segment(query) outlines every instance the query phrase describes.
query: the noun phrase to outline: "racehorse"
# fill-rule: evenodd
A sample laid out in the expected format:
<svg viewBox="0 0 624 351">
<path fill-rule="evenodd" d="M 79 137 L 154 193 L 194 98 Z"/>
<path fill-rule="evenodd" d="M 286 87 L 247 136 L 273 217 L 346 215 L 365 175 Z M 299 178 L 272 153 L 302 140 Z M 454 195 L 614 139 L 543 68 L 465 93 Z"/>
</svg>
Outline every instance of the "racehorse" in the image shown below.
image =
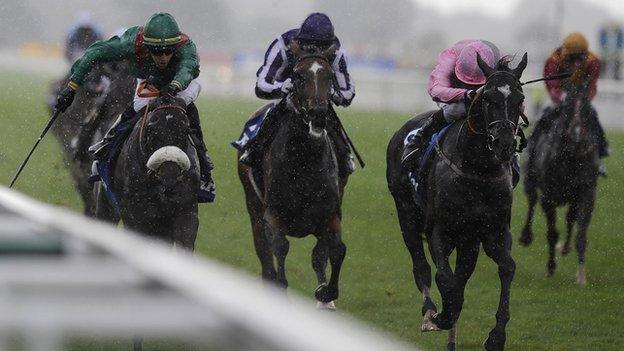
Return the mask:
<svg viewBox="0 0 624 351">
<path fill-rule="evenodd" d="M 515 69 L 508 68 L 508 59 L 502 59 L 493 69 L 478 57 L 477 61 L 487 80 L 468 110 L 468 117 L 451 125 L 442 139 L 435 142 L 435 149 L 420 187 L 426 189 L 420 203 L 413 198 L 414 190 L 407 170 L 402 167 L 400 162 L 404 141 L 410 132 L 436 111 L 429 111 L 413 118 L 394 134 L 387 148 L 387 179 L 389 189 L 394 199 L 404 240 L 412 258 L 414 280 L 424 299 L 422 310 L 424 317 L 422 331 L 450 329 L 447 350 L 456 350 L 456 324 L 463 306 L 465 285 L 474 271 L 481 244 L 488 256 L 497 264 L 501 285 L 501 292 L 495 324 L 484 344 L 486 350 L 503 350 L 506 338 L 505 328 L 509 318 L 509 295 L 515 267 L 511 254 L 510 218 L 512 199 L 512 182 L 511 163 L 516 147 L 515 136 L 518 132 L 518 122 L 524 97 L 519 79 L 528 62 L 526 53 Z M 442 312 L 438 313 L 430 294 L 431 271 L 424 252 L 422 238 L 424 232 L 429 249 L 437 270 L 435 279 L 442 298 Z M 453 250 L 457 251 L 455 270 L 449 265 L 449 257 Z"/>
<path fill-rule="evenodd" d="M 70 171 L 75 187 L 82 199 L 84 207 L 84 214 L 91 217 L 95 215 L 95 200 L 93 196 L 93 187 L 89 180 L 92 160 L 87 150 L 90 145 L 101 138 L 103 134 L 117 117 L 132 100 L 135 81 L 128 73 L 125 65 L 100 64 L 90 72 L 81 88 L 76 95 L 75 101 L 58 119 L 51 129 L 61 144 L 64 160 Z M 52 87 L 51 95 L 56 96 L 57 87 Z M 61 81 L 63 86 L 67 84 L 68 78 Z"/>
<path fill-rule="evenodd" d="M 556 206 L 570 205 L 566 216 L 567 228 L 567 235 L 564 243 L 559 246 L 563 255 L 569 254 L 571 237 L 575 224 L 577 225 L 576 244 L 578 263 L 576 278 L 578 284 L 586 285 L 585 258 L 585 251 L 587 243 L 587 232 L 594 206 L 599 165 L 598 142 L 598 133 L 589 125 L 588 116 L 597 113 L 592 107 L 586 91 L 581 90 L 576 94 L 569 94 L 565 101 L 552 112 L 558 116 L 548 132 L 536 137 L 534 133 L 529 140 L 530 153 L 525 182 L 525 192 L 528 198 L 528 212 L 525 226 L 519 239 L 520 244 L 528 246 L 533 240 L 532 225 L 535 205 L 540 191 L 540 202 L 547 219 L 547 234 L 549 249 L 549 256 L 547 266 L 547 275 L 552 276 L 556 270 L 555 251 L 559 235 L 556 226 Z"/>
<path fill-rule="evenodd" d="M 116 224 L 121 219 L 127 228 L 168 242 L 189 250 L 193 251 L 198 228 L 198 214 L 197 195 L 199 188 L 199 172 L 197 155 L 189 135 L 190 129 L 184 101 L 171 97 L 153 99 L 130 133 L 120 150 L 112 174 L 112 191 L 118 200 L 118 212 L 114 207 L 111 200 L 105 193 L 102 182 L 95 183 L 96 203 L 96 217 Z"/>
<path fill-rule="evenodd" d="M 238 172 L 245 192 L 247 207 L 250 217 L 256 252 L 260 260 L 263 279 L 273 282 L 284 288 L 288 285 L 285 270 L 285 259 L 290 247 L 286 236 L 303 237 L 313 233 L 318 241 L 312 252 L 312 265 L 319 283 L 315 293 L 318 308 L 335 309 L 334 301 L 339 295 L 339 274 L 346 251 L 346 247 L 341 238 L 341 204 L 346 178 L 340 179 L 335 148 L 326 127 L 329 122 L 330 96 L 333 72 L 329 59 L 334 55 L 336 47 L 332 46 L 320 52 L 305 52 L 295 42 L 290 49 L 297 59 L 293 69 L 294 91 L 275 108 L 280 108 L 280 124 L 271 144 L 263 156 L 260 180 L 256 181 L 250 168 L 239 162 Z M 328 259 L 331 265 L 331 276 L 328 284 L 325 271 Z M 274 264 L 274 256 L 277 264 L 277 270 Z"/>
</svg>

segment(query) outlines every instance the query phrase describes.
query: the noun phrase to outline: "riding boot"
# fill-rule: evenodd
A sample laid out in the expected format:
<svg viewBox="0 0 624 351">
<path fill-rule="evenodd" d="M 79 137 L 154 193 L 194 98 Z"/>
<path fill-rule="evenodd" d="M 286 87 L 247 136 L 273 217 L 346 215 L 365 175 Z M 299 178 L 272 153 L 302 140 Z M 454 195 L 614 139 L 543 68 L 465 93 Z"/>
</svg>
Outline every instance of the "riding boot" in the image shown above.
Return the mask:
<svg viewBox="0 0 624 351">
<path fill-rule="evenodd" d="M 246 144 L 245 150 L 238 161 L 247 166 L 255 168 L 261 165 L 262 157 L 267 146 L 270 145 L 279 126 L 280 118 L 280 108 L 281 104 L 278 104 L 272 108 L 266 115 L 255 138 Z"/>
<path fill-rule="evenodd" d="M 128 130 L 129 121 L 133 120 L 137 113 L 132 106 L 129 106 L 112 125 L 107 132 L 102 140 L 95 144 L 89 147 L 88 151 L 93 155 L 96 160 L 100 160 L 106 157 L 109 151 L 109 148 L 116 139 L 122 135 L 119 134 L 125 134 Z"/>
<path fill-rule="evenodd" d="M 198 158 L 200 173 L 200 191 L 198 197 L 199 202 L 214 202 L 216 195 L 216 189 L 211 172 L 215 166 L 207 153 L 207 152 L 200 123 L 199 114 L 197 108 L 194 103 L 190 103 L 187 107 L 187 117 L 188 115 L 191 131 L 191 138 L 195 147 Z"/>
<path fill-rule="evenodd" d="M 437 132 L 447 125 L 444 115 L 443 110 L 440 109 L 430 117 L 426 119 L 424 124 L 418 129 L 411 140 L 405 145 L 401 159 L 401 163 L 404 168 L 413 171 L 422 155 L 422 152 L 433 134 Z"/>
</svg>

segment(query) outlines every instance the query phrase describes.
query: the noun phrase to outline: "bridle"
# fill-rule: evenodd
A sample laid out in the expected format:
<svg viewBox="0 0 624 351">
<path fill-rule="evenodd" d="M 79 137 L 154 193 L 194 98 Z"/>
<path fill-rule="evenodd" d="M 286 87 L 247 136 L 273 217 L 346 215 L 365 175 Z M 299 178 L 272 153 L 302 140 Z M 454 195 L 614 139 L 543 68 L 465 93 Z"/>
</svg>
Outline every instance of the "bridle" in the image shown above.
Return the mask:
<svg viewBox="0 0 624 351">
<path fill-rule="evenodd" d="M 493 77 L 505 75 L 512 78 L 521 85 L 522 85 L 519 80 L 512 72 L 506 71 L 497 71 L 488 76 L 485 84 L 483 88 L 479 89 L 475 97 L 468 108 L 466 122 L 468 129 L 472 134 L 483 135 L 486 137 L 486 146 L 489 151 L 493 150 L 492 144 L 495 139 L 491 132 L 492 128 L 499 124 L 503 124 L 507 127 L 513 130 L 514 136 L 519 136 L 521 140 L 516 151 L 521 153 L 526 143 L 526 139 L 520 126 L 528 126 L 529 122 L 524 112 L 520 108 L 519 116 L 523 123 L 516 123 L 506 118 L 489 122 L 487 113 L 481 113 L 481 117 L 485 119 L 485 128 L 483 131 L 479 131 L 475 126 L 474 118 L 475 118 L 474 110 L 476 105 L 482 102 L 485 88 Z"/>
<path fill-rule="evenodd" d="M 145 109 L 145 112 L 141 119 L 141 126 L 139 132 L 139 143 L 140 149 L 142 154 L 145 154 L 145 139 L 146 137 L 144 131 L 145 131 L 145 127 L 149 118 L 148 116 L 151 116 L 157 111 L 165 109 L 176 109 L 181 110 L 185 115 L 187 110 L 178 105 L 174 104 L 164 104 L 157 107 L 150 111 L 149 107 L 150 107 L 149 101 Z"/>
</svg>

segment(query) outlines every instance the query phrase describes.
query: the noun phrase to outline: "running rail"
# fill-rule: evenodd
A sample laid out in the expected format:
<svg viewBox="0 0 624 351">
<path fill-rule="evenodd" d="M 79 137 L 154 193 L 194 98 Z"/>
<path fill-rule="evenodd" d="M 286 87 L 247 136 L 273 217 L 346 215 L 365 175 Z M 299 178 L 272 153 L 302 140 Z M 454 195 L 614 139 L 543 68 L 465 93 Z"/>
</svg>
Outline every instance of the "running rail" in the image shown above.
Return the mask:
<svg viewBox="0 0 624 351">
<path fill-rule="evenodd" d="M 63 349 L 68 339 L 86 337 L 130 340 L 137 335 L 146 339 L 164 337 L 225 350 L 398 350 L 416 350 L 369 327 L 334 313 L 320 312 L 313 308 L 313 302 L 294 295 L 291 289 L 288 294 L 218 263 L 177 250 L 162 244 L 111 226 L 82 217 L 69 211 L 38 202 L 4 187 L 0 187 L 0 246 L 17 233 L 20 238 L 47 238 L 48 247 L 58 247 L 60 254 L 53 249 L 39 248 L 46 253 L 37 255 L 12 255 L 0 251 L 0 350 L 10 349 L 10 340 L 17 335 L 29 351 L 57 351 Z"/>
</svg>

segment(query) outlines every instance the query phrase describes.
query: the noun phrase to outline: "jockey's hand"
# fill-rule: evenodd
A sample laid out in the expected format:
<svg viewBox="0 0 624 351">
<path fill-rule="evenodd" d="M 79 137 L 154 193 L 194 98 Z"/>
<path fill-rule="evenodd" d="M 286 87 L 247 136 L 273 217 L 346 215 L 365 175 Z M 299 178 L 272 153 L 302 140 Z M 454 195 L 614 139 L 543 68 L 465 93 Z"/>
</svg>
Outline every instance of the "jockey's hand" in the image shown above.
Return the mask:
<svg viewBox="0 0 624 351">
<path fill-rule="evenodd" d="M 167 97 L 175 97 L 176 95 L 180 90 L 178 86 L 174 84 L 168 84 L 167 86 L 163 87 L 160 91 L 160 96 Z"/>
<path fill-rule="evenodd" d="M 293 84 L 291 79 L 290 78 L 286 78 L 288 79 L 284 80 L 281 86 L 280 90 L 286 95 L 288 95 L 293 89 Z"/>
<path fill-rule="evenodd" d="M 336 105 L 342 105 L 344 99 L 341 93 L 338 91 L 334 89 L 333 89 L 331 93 L 330 97 L 332 101 Z"/>
<path fill-rule="evenodd" d="M 464 101 L 465 101 L 467 105 L 471 104 L 477 94 L 478 93 L 474 90 L 466 90 L 464 94 Z"/>
<path fill-rule="evenodd" d="M 67 86 L 58 94 L 56 103 L 55 108 L 61 112 L 64 112 L 72 103 L 74 99 L 76 92 L 77 91 L 69 86 Z"/>
</svg>

